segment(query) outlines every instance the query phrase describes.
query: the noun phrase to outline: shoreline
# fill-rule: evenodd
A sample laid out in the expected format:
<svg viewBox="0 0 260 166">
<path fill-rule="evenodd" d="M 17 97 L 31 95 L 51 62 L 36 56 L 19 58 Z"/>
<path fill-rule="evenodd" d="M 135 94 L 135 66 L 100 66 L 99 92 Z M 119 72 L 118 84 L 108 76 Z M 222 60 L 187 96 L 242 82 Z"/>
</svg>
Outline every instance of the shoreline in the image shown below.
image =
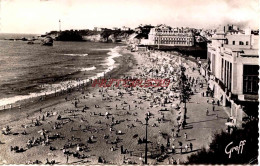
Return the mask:
<svg viewBox="0 0 260 166">
<path fill-rule="evenodd" d="M 71 88 L 69 88 L 64 92 L 57 92 L 57 96 L 55 93 L 51 93 L 45 96 L 45 95 L 40 96 L 36 96 L 29 98 L 23 99 L 11 104 L 12 108 L 8 108 L 4 109 L 3 110 L 3 106 L 0 106 L 2 109 L 0 109 L 0 127 L 2 127 L 5 118 L 1 119 L 9 114 L 14 114 L 23 112 L 23 110 L 30 108 L 38 107 L 38 105 L 53 105 L 57 104 L 62 103 L 62 101 L 67 94 L 71 95 L 75 94 L 79 95 L 81 94 L 77 91 L 78 87 L 83 88 L 90 92 L 95 90 L 93 89 L 99 88 L 97 87 L 91 87 L 91 82 L 89 77 L 89 81 L 85 82 L 79 86 L 75 86 Z M 132 68 L 127 66 L 123 65 L 123 61 L 128 60 L 124 56 L 124 46 L 117 46 L 116 47 L 112 49 L 116 49 L 117 47 L 121 47 L 119 52 L 120 56 L 113 57 L 108 60 L 109 61 L 113 60 L 115 61 L 113 65 L 114 66 L 110 66 L 105 70 L 110 70 L 104 75 L 106 76 L 110 75 L 112 76 L 123 75 L 125 71 L 129 70 Z M 105 71 L 101 73 L 96 73 L 96 76 L 95 74 L 96 79 L 102 78 L 101 74 L 105 72 Z M 129 60 L 131 58 L 132 61 L 137 61 L 132 57 L 128 57 Z M 53 100 L 59 100 L 55 102 L 51 100 Z M 112 56 L 114 55 L 110 55 L 108 58 Z M 32 112 L 36 112 L 38 110 L 36 110 Z M 124 69 L 127 67 L 129 69 Z M 30 114 L 29 112 L 26 114 Z M 107 53 L 111 53 L 111 50 L 110 52 Z"/>
<path fill-rule="evenodd" d="M 191 98 L 191 102 L 187 103 L 188 112 L 187 117 L 188 128 L 179 130 L 179 136 L 175 137 L 173 129 L 176 131 L 178 127 L 178 117 L 183 115 L 182 109 L 175 109 L 176 105 L 183 106 L 183 103 L 180 104 L 177 80 L 171 84 L 177 91 L 164 88 L 142 88 L 136 87 L 132 89 L 111 87 L 105 88 L 93 87 L 89 86 L 82 91 L 74 91 L 70 94 L 49 98 L 44 101 L 34 104 L 29 105 L 21 110 L 0 112 L 0 127 L 4 127 L 8 124 L 13 133 L 19 133 L 5 136 L 0 134 L 0 141 L 4 143 L 0 145 L 5 151 L 0 152 L 0 164 L 19 164 L 31 162 L 37 159 L 44 164 L 47 158 L 50 160 L 54 159 L 59 164 L 66 164 L 66 157 L 63 152 L 65 146 L 72 142 L 72 146 L 67 149 L 73 154 L 78 152 L 85 157 L 80 159 L 72 155 L 69 156 L 69 164 L 98 164 L 98 156 L 103 158 L 108 162 L 105 164 L 123 164 L 126 157 L 128 164 L 142 164 L 140 157 L 144 155 L 144 144 L 139 144 L 138 139 L 144 139 L 145 132 L 145 121 L 146 113 L 150 111 L 148 140 L 152 142 L 148 144 L 149 154 L 149 164 L 169 164 L 173 157 L 183 162 L 187 161 L 187 157 L 197 151 L 203 146 L 207 147 L 212 137 L 212 133 L 220 130 L 224 128 L 225 116 L 223 111 L 219 112 L 219 119 L 217 120 L 213 117 L 205 115 L 204 111 L 201 111 L 201 106 L 205 107 L 207 97 L 201 98 L 200 92 L 196 92 Z M 111 72 L 111 78 L 136 77 L 142 78 L 153 77 L 150 68 L 160 69 L 165 62 L 170 62 L 174 69 L 173 76 L 175 77 L 179 72 L 178 56 L 160 52 L 155 52 L 151 53 L 151 57 L 146 53 L 140 53 L 123 50 L 124 55 L 114 59 L 121 64 Z M 9 150 L 11 146 L 26 147 L 27 140 L 39 138 L 39 130 L 46 129 L 48 137 L 54 134 L 60 134 L 65 139 L 52 139 L 48 145 L 38 144 L 21 153 L 16 153 Z M 170 156 L 161 162 L 156 161 L 156 157 L 160 156 L 160 145 L 167 145 L 167 140 L 176 147 L 176 154 L 168 153 L 168 146 L 166 154 Z M 180 154 L 179 141 L 189 143 L 193 143 L 195 151 L 186 153 Z M 183 65 L 187 66 L 187 74 L 197 78 L 198 73 L 192 73 L 191 68 L 194 64 L 189 61 L 184 61 Z M 173 92 L 170 101 L 162 105 L 163 98 L 169 96 L 169 92 Z M 75 147 L 80 144 L 87 149 L 79 152 Z M 160 71 L 161 75 L 155 77 L 161 78 L 168 77 L 166 72 Z M 125 154 L 120 153 L 120 146 L 129 151 Z M 182 136 L 187 132 L 189 141 Z M 39 120 L 41 124 L 37 127 L 34 123 Z M 95 141 L 91 143 L 87 142 L 91 137 Z M 111 117 L 115 119 L 116 123 L 111 122 Z M 23 130 L 27 132 L 27 135 L 22 135 Z M 57 119 L 59 114 L 62 118 L 61 120 Z M 54 146 L 57 150 L 49 150 Z M 122 92 L 123 96 L 118 95 L 118 92 Z M 78 106 L 74 106 L 76 101 L 78 101 Z M 199 90 L 204 91 L 206 86 Z M 105 139 L 106 134 L 110 138 Z M 61 127 L 56 128 L 58 123 Z M 66 95 L 68 98 L 67 102 L 65 99 Z M 47 116 L 50 112 L 52 116 Z M 44 115 L 45 120 L 41 120 Z M 218 127 L 214 126 L 217 122 Z M 155 61 L 158 57 L 159 61 Z M 38 110 L 42 107 L 42 111 Z"/>
<path fill-rule="evenodd" d="M 61 91 L 66 91 L 69 89 L 73 89 L 76 87 L 86 84 L 92 80 L 97 79 L 100 77 L 102 77 L 110 72 L 119 64 L 113 60 L 121 55 L 117 52 L 124 49 L 124 46 L 116 46 L 115 48 L 109 49 L 110 51 L 106 53 L 109 55 L 106 60 L 107 61 L 105 65 L 109 66 L 104 70 L 105 71 L 95 73 L 95 75 L 90 77 L 83 80 L 77 81 L 73 79 L 55 83 L 49 84 L 45 84 L 46 87 L 51 87 L 51 90 L 50 88 L 36 92 L 28 93 L 30 94 L 11 96 L 13 97 L 4 98 L 0 99 L 0 111 L 9 110 L 10 110 L 10 108 L 18 107 L 23 104 L 27 102 L 34 101 L 38 98 L 45 98 L 50 95 L 54 95 L 57 93 L 64 93 Z M 97 69 L 93 66 L 89 68 L 83 68 L 77 72 L 81 72 L 81 76 L 86 75 L 82 73 L 86 70 L 92 70 Z M 40 87 L 37 88 L 40 89 Z"/>
</svg>

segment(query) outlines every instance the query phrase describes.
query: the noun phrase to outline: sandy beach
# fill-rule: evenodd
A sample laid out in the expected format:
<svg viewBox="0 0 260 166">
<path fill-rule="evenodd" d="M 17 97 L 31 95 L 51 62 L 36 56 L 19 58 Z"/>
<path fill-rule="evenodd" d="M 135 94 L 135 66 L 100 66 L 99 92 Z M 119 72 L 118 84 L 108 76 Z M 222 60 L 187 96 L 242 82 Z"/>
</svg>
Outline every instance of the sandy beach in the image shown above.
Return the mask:
<svg viewBox="0 0 260 166">
<path fill-rule="evenodd" d="M 118 66 L 105 76 L 106 80 L 110 78 L 118 79 L 135 78 L 143 80 L 148 79 L 170 79 L 171 81 L 168 87 L 142 87 L 138 86 L 128 88 L 121 86 L 102 87 L 80 86 L 69 92 L 54 94 L 40 101 L 36 99 L 24 102 L 21 108 L 14 108 L 0 111 L 0 128 L 10 128 L 8 135 L 0 134 L 0 146 L 2 150 L 0 154 L 0 164 L 44 164 L 48 163 L 63 164 L 96 164 L 100 163 L 113 164 L 140 164 L 144 161 L 145 141 L 145 116 L 149 114 L 148 129 L 148 164 L 176 164 L 185 162 L 190 154 L 195 153 L 203 146 L 207 147 L 214 133 L 225 128 L 224 123 L 228 115 L 222 107 L 216 105 L 216 111 L 212 113 L 211 106 L 207 101 L 212 97 L 202 97 L 201 92 L 206 92 L 207 82 L 198 72 L 196 64 L 182 59 L 182 64 L 186 69 L 185 74 L 193 80 L 191 87 L 193 93 L 187 103 L 187 124 L 184 128 L 180 127 L 184 112 L 183 105 L 180 101 L 180 88 L 178 82 L 180 71 L 180 57 L 173 54 L 160 52 L 139 53 L 121 49 L 122 56 L 115 58 Z M 208 107 L 210 111 L 209 116 L 205 114 Z"/>
</svg>

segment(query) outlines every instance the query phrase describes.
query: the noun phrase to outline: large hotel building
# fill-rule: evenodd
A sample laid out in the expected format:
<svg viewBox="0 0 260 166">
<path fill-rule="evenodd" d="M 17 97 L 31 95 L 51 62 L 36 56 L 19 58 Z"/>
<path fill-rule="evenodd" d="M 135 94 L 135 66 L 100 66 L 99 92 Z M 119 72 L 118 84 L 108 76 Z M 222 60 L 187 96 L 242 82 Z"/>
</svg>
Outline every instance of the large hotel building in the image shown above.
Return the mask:
<svg viewBox="0 0 260 166">
<path fill-rule="evenodd" d="M 168 26 L 164 25 L 158 25 L 150 30 L 150 32 L 148 36 L 148 40 L 150 45 L 157 45 L 176 46 L 193 46 L 194 44 L 194 36 L 190 29 L 186 28 L 172 28 Z"/>
<path fill-rule="evenodd" d="M 258 113 L 258 108 L 259 100 L 258 102 L 259 78 L 258 79 L 259 71 L 259 59 L 258 48 L 259 36 L 251 34 L 251 30 L 247 30 L 244 34 L 240 33 L 235 34 L 228 32 L 217 32 L 212 38 L 212 43 L 208 44 L 208 73 L 207 73 L 210 77 L 210 83 L 211 87 L 214 92 L 214 97 L 218 98 L 222 103 L 223 106 L 227 106 L 231 108 L 230 115 L 236 120 L 238 127 L 241 123 L 246 117 L 255 116 L 257 117 Z"/>
</svg>

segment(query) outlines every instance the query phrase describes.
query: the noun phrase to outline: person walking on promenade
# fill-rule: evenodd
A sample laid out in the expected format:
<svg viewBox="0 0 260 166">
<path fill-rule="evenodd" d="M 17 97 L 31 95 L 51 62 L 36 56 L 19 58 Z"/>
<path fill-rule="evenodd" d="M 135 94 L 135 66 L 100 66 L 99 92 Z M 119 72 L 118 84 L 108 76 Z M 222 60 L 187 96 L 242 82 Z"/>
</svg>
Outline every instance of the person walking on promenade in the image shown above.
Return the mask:
<svg viewBox="0 0 260 166">
<path fill-rule="evenodd" d="M 190 148 L 191 152 L 193 148 L 193 144 L 191 143 L 190 143 Z"/>
<path fill-rule="evenodd" d="M 206 114 L 208 117 L 209 112 L 207 107 Z"/>
<path fill-rule="evenodd" d="M 175 151 L 175 147 L 173 143 L 172 148 L 172 152 L 174 155 Z"/>
<path fill-rule="evenodd" d="M 182 153 L 182 142 L 179 142 L 180 150 L 181 155 Z"/>
<path fill-rule="evenodd" d="M 184 137 L 186 141 L 187 139 L 187 133 L 184 133 Z"/>
<path fill-rule="evenodd" d="M 217 100 L 217 104 L 219 107 L 220 103 L 219 100 Z"/>
<path fill-rule="evenodd" d="M 123 146 L 122 144 L 121 146 L 121 154 L 123 154 L 124 153 Z"/>
<path fill-rule="evenodd" d="M 209 103 L 209 99 L 207 97 L 207 103 Z"/>
<path fill-rule="evenodd" d="M 66 163 L 70 162 L 69 161 L 69 154 L 67 154 L 66 157 Z"/>
<path fill-rule="evenodd" d="M 200 88 L 203 88 L 203 83 L 200 83 Z"/>
<path fill-rule="evenodd" d="M 175 133 L 175 137 L 178 138 L 179 137 L 178 132 L 177 130 Z"/>
<path fill-rule="evenodd" d="M 170 138 L 168 136 L 167 141 L 167 147 L 170 147 Z"/>
<path fill-rule="evenodd" d="M 215 105 L 212 105 L 212 110 L 215 111 Z"/>
<path fill-rule="evenodd" d="M 185 152 L 187 152 L 189 147 L 189 145 L 187 143 L 185 146 Z"/>
<path fill-rule="evenodd" d="M 163 144 L 162 143 L 160 149 L 161 147 L 161 154 L 163 154 L 165 150 L 165 148 Z"/>
</svg>

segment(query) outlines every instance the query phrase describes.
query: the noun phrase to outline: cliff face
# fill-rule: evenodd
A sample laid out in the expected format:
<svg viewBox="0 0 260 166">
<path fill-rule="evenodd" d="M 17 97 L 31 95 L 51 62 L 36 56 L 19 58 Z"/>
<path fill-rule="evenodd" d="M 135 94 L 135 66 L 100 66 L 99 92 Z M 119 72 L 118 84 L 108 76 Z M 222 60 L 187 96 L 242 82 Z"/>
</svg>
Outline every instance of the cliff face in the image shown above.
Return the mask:
<svg viewBox="0 0 260 166">
<path fill-rule="evenodd" d="M 126 43 L 131 35 L 135 32 L 131 30 L 125 31 L 117 30 L 105 29 L 101 31 L 83 30 L 73 30 L 67 31 L 69 30 L 59 32 L 53 31 L 46 34 L 50 36 L 52 36 L 58 41 L 82 41 L 101 42 L 122 42 Z"/>
<path fill-rule="evenodd" d="M 89 34 L 83 35 L 83 40 L 95 42 L 122 42 L 126 43 L 126 42 L 129 38 L 129 36 L 135 32 L 131 31 L 127 31 L 113 30 L 112 30 L 105 30 L 97 32 L 94 34 Z"/>
</svg>

